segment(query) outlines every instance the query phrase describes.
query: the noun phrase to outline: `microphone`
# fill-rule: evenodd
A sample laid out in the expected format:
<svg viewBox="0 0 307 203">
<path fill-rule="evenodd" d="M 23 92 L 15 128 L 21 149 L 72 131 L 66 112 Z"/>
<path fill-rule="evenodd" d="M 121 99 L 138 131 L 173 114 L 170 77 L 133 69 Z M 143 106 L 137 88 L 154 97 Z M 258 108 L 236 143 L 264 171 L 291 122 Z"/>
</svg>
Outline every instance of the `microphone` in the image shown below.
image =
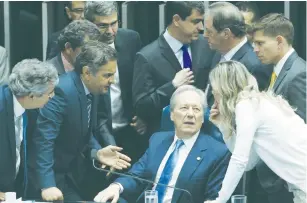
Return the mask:
<svg viewBox="0 0 307 203">
<path fill-rule="evenodd" d="M 192 195 L 189 191 L 184 189 L 160 183 L 157 183 L 153 181 L 145 179 L 129 174 L 123 173 L 112 171 L 107 169 L 99 168 L 95 165 L 95 161 L 93 158 L 93 167 L 97 170 L 113 174 L 120 176 L 128 177 L 139 181 L 162 186 L 183 192 L 189 195 L 190 203 L 194 203 Z"/>
</svg>

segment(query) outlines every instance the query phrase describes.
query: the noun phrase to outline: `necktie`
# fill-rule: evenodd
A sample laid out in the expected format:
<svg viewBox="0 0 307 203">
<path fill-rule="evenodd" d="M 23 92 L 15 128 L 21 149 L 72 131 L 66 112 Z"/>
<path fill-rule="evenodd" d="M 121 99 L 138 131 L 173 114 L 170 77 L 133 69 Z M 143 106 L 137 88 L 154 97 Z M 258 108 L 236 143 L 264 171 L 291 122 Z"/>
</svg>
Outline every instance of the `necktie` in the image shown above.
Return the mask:
<svg viewBox="0 0 307 203">
<path fill-rule="evenodd" d="M 184 142 L 182 140 L 178 140 L 177 139 L 175 148 L 173 151 L 170 155 L 161 174 L 161 176 L 158 183 L 166 185 L 168 185 L 169 181 L 171 180 L 173 171 L 176 165 L 178 158 L 179 148 L 184 145 Z M 157 185 L 156 189 L 158 192 L 158 202 L 161 203 L 163 199 L 167 188 L 161 185 Z"/>
<path fill-rule="evenodd" d="M 187 45 L 183 45 L 181 49 L 183 52 L 183 68 L 190 68 L 188 69 L 192 70 L 192 63 L 190 55 L 188 51 L 188 47 Z"/>
<path fill-rule="evenodd" d="M 273 88 L 275 82 L 277 77 L 276 73 L 273 71 L 271 77 L 269 89 L 270 87 L 270 89 Z"/>
<path fill-rule="evenodd" d="M 27 145 L 26 133 L 28 121 L 28 119 L 25 111 L 22 116 L 23 116 L 23 139 L 24 151 L 23 149 L 24 155 L 24 196 L 26 195 L 27 191 L 28 178 L 27 175 L 27 147 L 26 149 Z"/>
<path fill-rule="evenodd" d="M 92 94 L 87 94 L 87 105 L 88 119 L 88 127 L 89 127 L 91 115 L 91 110 L 92 98 Z"/>
</svg>

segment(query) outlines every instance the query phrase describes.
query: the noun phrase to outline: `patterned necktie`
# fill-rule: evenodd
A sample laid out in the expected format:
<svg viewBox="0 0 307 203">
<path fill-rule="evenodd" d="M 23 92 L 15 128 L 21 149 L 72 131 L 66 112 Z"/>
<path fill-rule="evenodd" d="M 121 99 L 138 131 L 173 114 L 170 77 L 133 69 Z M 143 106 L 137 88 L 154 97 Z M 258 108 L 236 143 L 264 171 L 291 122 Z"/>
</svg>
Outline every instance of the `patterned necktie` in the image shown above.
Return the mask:
<svg viewBox="0 0 307 203">
<path fill-rule="evenodd" d="M 88 128 L 90 124 L 91 112 L 92 98 L 93 97 L 92 94 L 87 94 L 87 105 L 88 119 Z"/>
<path fill-rule="evenodd" d="M 171 180 L 173 173 L 173 171 L 175 167 L 179 157 L 178 156 L 180 147 L 184 145 L 184 143 L 182 140 L 178 140 L 177 139 L 175 148 L 173 151 L 170 155 L 161 174 L 161 176 L 158 183 L 166 185 L 168 185 L 170 180 Z M 161 185 L 157 185 L 156 189 L 158 192 L 158 202 L 161 203 L 162 203 L 164 196 L 166 192 L 167 187 Z"/>
<path fill-rule="evenodd" d="M 188 45 L 183 45 L 181 49 L 183 53 L 183 68 L 190 68 L 188 69 L 192 70 L 192 63 L 190 55 L 188 51 Z"/>
<path fill-rule="evenodd" d="M 273 70 L 271 77 L 270 84 L 269 88 L 272 89 L 276 80 L 277 76 L 275 72 Z"/>
<path fill-rule="evenodd" d="M 22 116 L 23 118 L 23 143 L 24 151 L 23 149 L 24 155 L 24 196 L 26 195 L 27 191 L 27 186 L 28 182 L 27 171 L 27 141 L 26 133 L 27 128 L 28 120 L 26 112 L 24 112 Z"/>
</svg>

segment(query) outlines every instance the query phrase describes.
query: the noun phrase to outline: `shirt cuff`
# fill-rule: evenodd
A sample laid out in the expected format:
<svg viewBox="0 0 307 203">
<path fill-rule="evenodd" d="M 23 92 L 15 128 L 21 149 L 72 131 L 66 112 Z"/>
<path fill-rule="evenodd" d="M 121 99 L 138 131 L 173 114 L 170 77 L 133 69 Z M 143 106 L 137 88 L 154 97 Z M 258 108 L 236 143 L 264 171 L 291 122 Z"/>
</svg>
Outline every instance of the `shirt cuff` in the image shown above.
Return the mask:
<svg viewBox="0 0 307 203">
<path fill-rule="evenodd" d="M 96 149 L 92 149 L 91 152 L 91 159 L 93 159 L 98 161 L 98 157 L 97 154 L 98 150 Z"/>
<path fill-rule="evenodd" d="M 120 183 L 116 182 L 115 182 L 110 185 L 114 184 L 119 186 L 120 188 L 120 192 L 119 190 L 120 194 L 122 193 L 124 189 L 122 185 Z"/>
</svg>

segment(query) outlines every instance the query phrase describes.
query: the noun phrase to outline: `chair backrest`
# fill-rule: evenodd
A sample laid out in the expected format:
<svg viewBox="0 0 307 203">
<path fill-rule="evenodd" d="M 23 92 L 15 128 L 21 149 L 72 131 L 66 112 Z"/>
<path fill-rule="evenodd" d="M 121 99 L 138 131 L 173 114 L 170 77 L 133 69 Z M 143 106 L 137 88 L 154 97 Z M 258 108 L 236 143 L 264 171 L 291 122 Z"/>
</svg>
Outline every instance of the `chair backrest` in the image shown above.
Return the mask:
<svg viewBox="0 0 307 203">
<path fill-rule="evenodd" d="M 169 105 L 165 107 L 164 107 L 162 112 L 160 128 L 160 131 L 174 131 L 174 124 L 172 120 L 170 118 L 170 107 Z"/>
</svg>

